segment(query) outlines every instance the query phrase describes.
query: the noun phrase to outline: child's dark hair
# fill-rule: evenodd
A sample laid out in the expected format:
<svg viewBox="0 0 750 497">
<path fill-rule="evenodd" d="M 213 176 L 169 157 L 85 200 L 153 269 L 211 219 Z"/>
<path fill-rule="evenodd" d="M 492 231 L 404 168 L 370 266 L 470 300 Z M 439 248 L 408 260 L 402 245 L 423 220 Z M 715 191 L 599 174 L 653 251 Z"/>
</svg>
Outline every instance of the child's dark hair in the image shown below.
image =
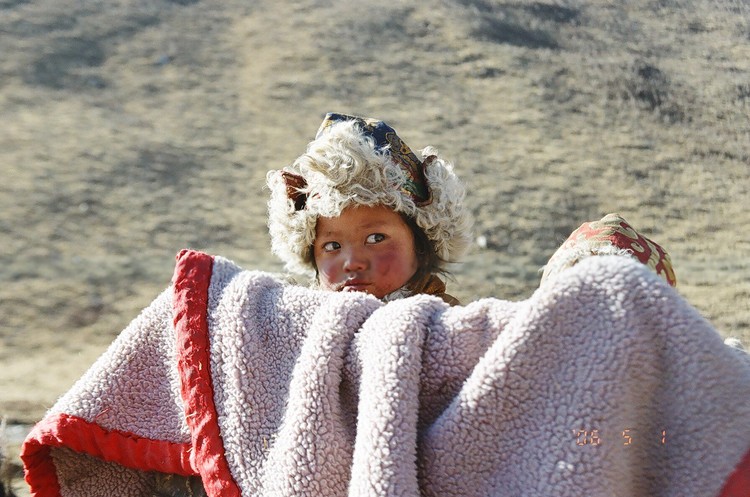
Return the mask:
<svg viewBox="0 0 750 497">
<path fill-rule="evenodd" d="M 414 244 L 418 262 L 418 269 L 414 275 L 406 285 L 410 287 L 415 283 L 421 281 L 431 274 L 445 274 L 448 272 L 442 267 L 445 263 L 438 255 L 432 243 L 424 232 L 417 224 L 415 220 L 403 213 L 399 213 L 404 221 L 410 229 L 414 238 Z"/>
</svg>

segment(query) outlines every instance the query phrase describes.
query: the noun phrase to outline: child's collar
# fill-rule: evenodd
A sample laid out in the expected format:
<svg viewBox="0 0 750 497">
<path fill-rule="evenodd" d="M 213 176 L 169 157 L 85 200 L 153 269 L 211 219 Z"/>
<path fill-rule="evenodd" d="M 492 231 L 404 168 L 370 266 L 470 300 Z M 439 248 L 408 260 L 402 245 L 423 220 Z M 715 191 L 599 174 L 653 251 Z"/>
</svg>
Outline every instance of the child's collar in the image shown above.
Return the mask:
<svg viewBox="0 0 750 497">
<path fill-rule="evenodd" d="M 451 305 L 460 305 L 460 302 L 454 297 L 446 293 L 446 286 L 441 278 L 434 274 L 429 274 L 410 286 L 406 285 L 383 297 L 381 300 L 385 302 L 407 298 L 411 296 L 422 294 L 431 295 L 439 297 L 447 303 Z"/>
</svg>

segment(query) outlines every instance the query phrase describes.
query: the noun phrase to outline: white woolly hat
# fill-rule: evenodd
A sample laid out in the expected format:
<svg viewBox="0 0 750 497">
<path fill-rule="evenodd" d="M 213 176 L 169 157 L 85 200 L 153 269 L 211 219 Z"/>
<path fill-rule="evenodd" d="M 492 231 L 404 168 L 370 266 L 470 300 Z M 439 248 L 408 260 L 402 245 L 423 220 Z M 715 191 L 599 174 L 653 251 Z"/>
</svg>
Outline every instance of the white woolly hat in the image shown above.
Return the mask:
<svg viewBox="0 0 750 497">
<path fill-rule="evenodd" d="M 328 113 L 315 139 L 308 144 L 307 151 L 284 170 L 268 171 L 267 180 L 270 191 L 268 226 L 272 244 L 272 251 L 284 261 L 288 270 L 299 273 L 314 272 L 312 251 L 317 217 L 336 217 L 347 207 L 353 205 L 373 206 L 384 205 L 413 219 L 424 232 L 441 260 L 454 263 L 467 249 L 471 240 L 471 220 L 469 212 L 463 204 L 466 189 L 453 172 L 453 166 L 439 157 L 432 147 L 424 148 L 421 161 L 389 126 L 382 121 L 339 114 Z"/>
</svg>

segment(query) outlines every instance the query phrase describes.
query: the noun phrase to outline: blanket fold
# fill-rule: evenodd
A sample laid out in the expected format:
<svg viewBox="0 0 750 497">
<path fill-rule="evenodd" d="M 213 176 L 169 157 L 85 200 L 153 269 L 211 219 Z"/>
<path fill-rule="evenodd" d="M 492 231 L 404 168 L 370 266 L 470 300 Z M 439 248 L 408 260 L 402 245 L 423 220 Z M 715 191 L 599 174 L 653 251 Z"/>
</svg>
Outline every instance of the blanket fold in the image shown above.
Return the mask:
<svg viewBox="0 0 750 497">
<path fill-rule="evenodd" d="M 750 360 L 724 344 L 717 332 L 676 291 L 638 263 L 621 257 L 592 257 L 567 270 L 523 302 L 484 299 L 463 307 L 450 307 L 434 296 L 417 296 L 385 304 L 366 294 L 326 293 L 285 284 L 265 272 L 245 271 L 224 258 L 184 250 L 179 256 L 173 284 L 135 319 L 73 388 L 60 399 L 28 437 L 21 452 L 33 496 L 156 495 L 159 474 L 199 475 L 209 496 L 570 496 L 749 497 L 750 485 Z"/>
</svg>

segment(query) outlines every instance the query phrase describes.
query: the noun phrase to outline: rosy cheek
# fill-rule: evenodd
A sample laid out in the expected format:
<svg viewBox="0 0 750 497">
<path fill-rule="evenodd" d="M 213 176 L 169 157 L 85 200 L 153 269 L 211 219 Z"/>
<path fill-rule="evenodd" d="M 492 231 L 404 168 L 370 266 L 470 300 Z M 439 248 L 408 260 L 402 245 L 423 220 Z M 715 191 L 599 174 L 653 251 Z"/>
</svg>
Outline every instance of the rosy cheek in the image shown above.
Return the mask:
<svg viewBox="0 0 750 497">
<path fill-rule="evenodd" d="M 320 286 L 324 289 L 332 289 L 334 284 L 338 281 L 338 272 L 336 271 L 335 264 L 329 260 L 319 262 L 318 267 L 318 278 Z"/>
<path fill-rule="evenodd" d="M 391 250 L 380 254 L 376 257 L 374 267 L 377 274 L 384 276 L 402 276 L 402 273 L 408 272 L 410 270 L 408 262 L 400 256 L 399 250 Z"/>
</svg>

